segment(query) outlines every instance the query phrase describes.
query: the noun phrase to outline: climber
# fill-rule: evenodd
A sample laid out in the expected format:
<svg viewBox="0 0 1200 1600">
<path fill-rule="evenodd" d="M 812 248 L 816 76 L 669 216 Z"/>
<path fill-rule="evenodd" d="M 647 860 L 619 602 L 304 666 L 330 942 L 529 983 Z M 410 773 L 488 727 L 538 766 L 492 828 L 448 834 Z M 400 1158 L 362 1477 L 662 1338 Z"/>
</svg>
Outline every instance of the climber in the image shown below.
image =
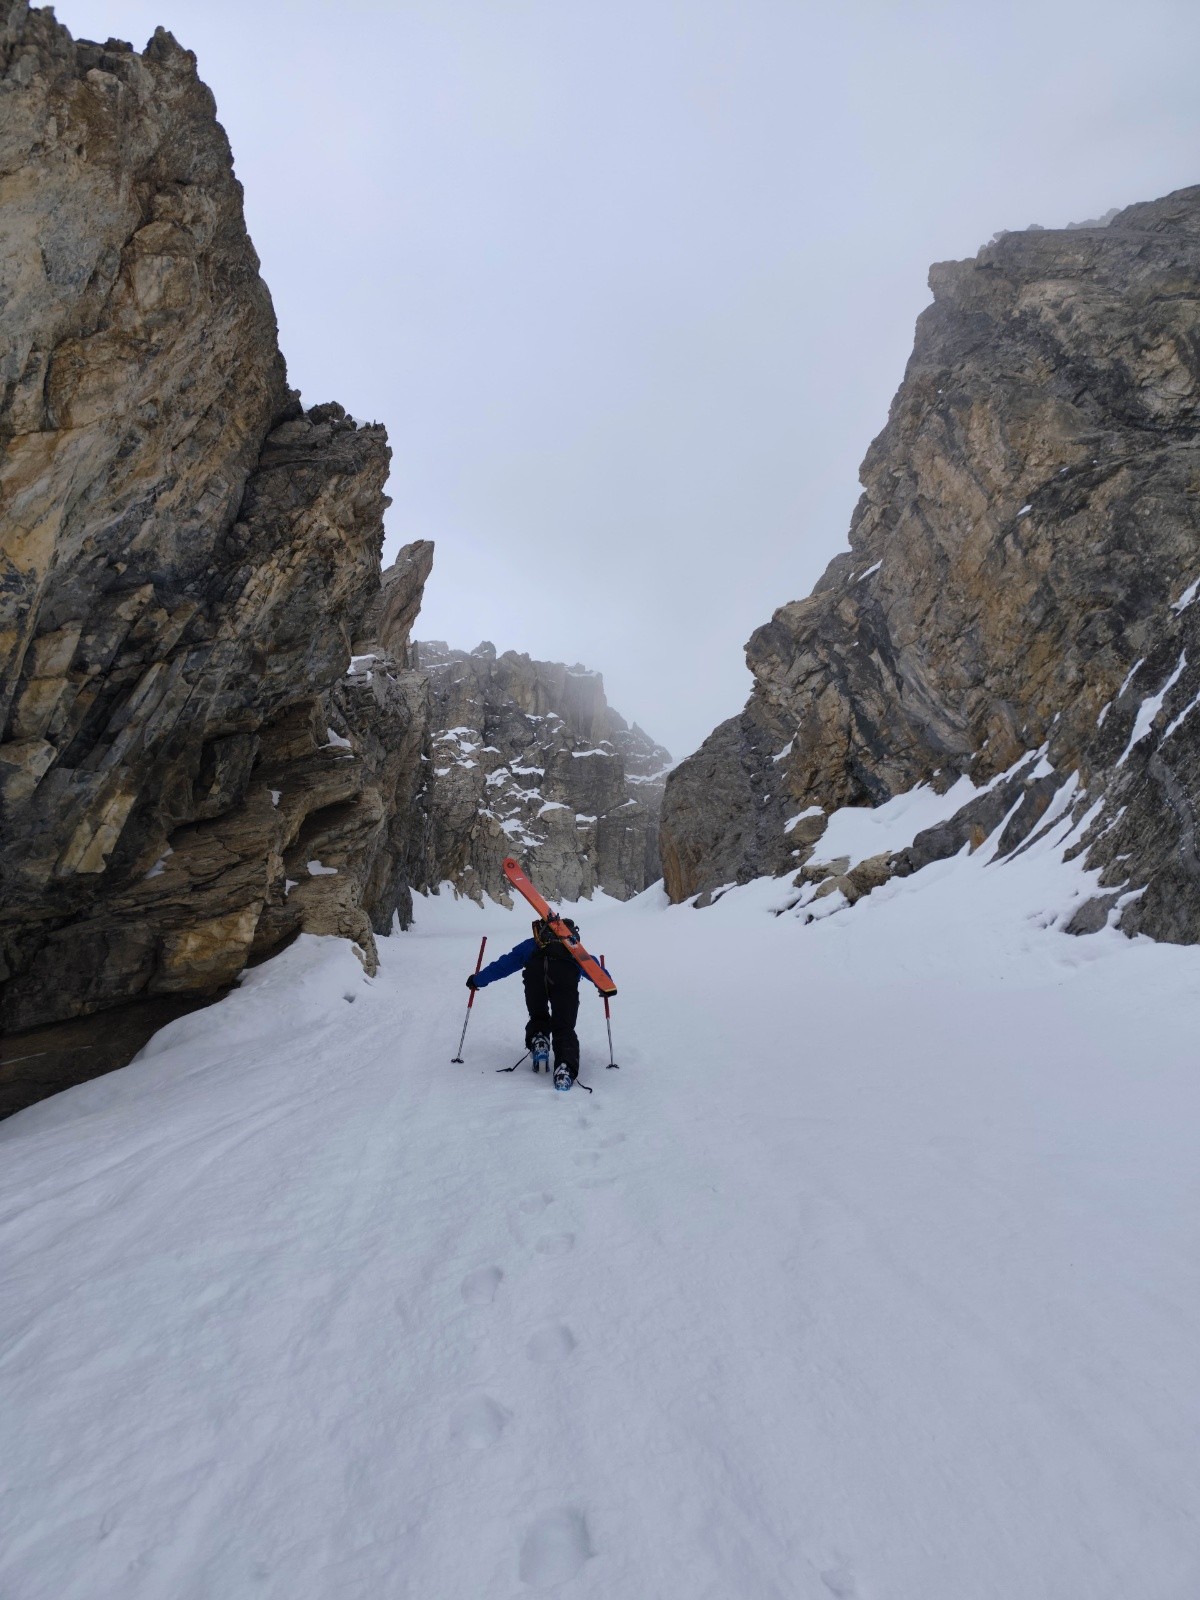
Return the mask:
<svg viewBox="0 0 1200 1600">
<path fill-rule="evenodd" d="M 575 1027 L 578 1011 L 581 968 L 562 940 L 541 917 L 532 922 L 533 935 L 467 979 L 467 988 L 478 989 L 523 969 L 523 983 L 528 1015 L 525 1037 L 526 1048 L 533 1056 L 534 1071 L 543 1065 L 549 1070 L 549 1048 L 553 1040 L 555 1089 L 569 1089 L 578 1077 L 580 1049 Z M 562 919 L 574 942 L 579 940 L 579 930 L 571 919 Z"/>
</svg>

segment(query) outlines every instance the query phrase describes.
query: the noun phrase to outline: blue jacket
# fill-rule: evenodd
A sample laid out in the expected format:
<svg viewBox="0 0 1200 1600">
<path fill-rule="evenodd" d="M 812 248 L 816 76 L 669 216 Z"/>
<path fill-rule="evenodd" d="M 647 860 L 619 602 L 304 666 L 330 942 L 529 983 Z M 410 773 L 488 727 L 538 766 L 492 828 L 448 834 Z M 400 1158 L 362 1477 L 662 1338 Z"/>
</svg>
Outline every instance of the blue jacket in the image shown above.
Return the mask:
<svg viewBox="0 0 1200 1600">
<path fill-rule="evenodd" d="M 538 947 L 534 939 L 530 938 L 519 943 L 508 952 L 481 969 L 475 976 L 475 988 L 482 988 L 493 982 L 510 976 L 521 970 L 535 953 Z"/>
<path fill-rule="evenodd" d="M 475 976 L 475 988 L 482 988 L 493 982 L 510 976 L 523 969 L 526 965 L 539 950 L 539 946 L 532 937 L 519 943 L 508 952 L 481 969 Z M 581 968 L 575 967 L 581 976 L 586 976 Z"/>
</svg>

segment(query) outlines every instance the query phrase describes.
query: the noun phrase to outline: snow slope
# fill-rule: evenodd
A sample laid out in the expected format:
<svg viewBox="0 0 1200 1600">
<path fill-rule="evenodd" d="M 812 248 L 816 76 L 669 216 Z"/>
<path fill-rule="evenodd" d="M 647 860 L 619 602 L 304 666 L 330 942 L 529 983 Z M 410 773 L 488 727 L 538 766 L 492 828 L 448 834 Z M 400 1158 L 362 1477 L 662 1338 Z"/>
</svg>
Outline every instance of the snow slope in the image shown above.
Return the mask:
<svg viewBox="0 0 1200 1600">
<path fill-rule="evenodd" d="M 1200 1592 L 1197 980 L 1200 952 L 1102 934 L 1071 940 L 1051 925 L 1084 886 L 1050 841 L 1001 866 L 981 852 L 931 867 L 819 922 L 770 912 L 786 898 L 770 881 L 728 893 L 711 910 L 669 909 L 656 889 L 629 903 L 580 906 L 581 932 L 622 985 L 613 1016 L 620 1072 L 606 1072 L 600 1001 L 583 996 L 584 1077 L 596 1092 L 562 1095 L 524 1069 L 498 1076 L 522 1048 L 519 982 L 489 987 L 475 1005 L 462 1068 L 450 1065 L 480 933 L 497 954 L 527 930 L 524 916 L 438 897 L 419 904 L 416 931 L 383 942 L 383 971 L 368 982 L 346 944 L 305 937 L 216 1008 L 173 1023 L 135 1064 L 0 1123 L 0 1369 L 4 1600 L 460 1600 L 542 1593 L 619 1600 L 1185 1600 Z"/>
</svg>

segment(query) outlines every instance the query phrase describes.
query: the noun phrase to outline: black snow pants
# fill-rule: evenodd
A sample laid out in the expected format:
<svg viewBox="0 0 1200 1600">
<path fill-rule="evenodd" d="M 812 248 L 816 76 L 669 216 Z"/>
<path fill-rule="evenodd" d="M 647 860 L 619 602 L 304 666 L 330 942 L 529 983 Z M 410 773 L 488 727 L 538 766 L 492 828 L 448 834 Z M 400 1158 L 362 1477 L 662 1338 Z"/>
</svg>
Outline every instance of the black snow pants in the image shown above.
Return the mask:
<svg viewBox="0 0 1200 1600">
<path fill-rule="evenodd" d="M 545 1034 L 553 1040 L 554 1063 L 567 1065 L 573 1079 L 578 1075 L 580 1049 L 575 1027 L 579 1005 L 580 968 L 564 950 L 552 948 L 534 954 L 523 970 L 523 985 L 529 1016 L 525 1037 L 526 1049 L 532 1049 L 534 1035 Z"/>
</svg>

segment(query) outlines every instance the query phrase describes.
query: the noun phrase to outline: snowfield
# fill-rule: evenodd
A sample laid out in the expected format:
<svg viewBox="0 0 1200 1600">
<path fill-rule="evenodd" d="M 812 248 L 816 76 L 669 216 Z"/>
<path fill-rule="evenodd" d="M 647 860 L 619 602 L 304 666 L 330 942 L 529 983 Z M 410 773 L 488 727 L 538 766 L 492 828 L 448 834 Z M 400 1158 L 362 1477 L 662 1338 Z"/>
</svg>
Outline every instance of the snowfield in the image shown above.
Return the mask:
<svg viewBox="0 0 1200 1600">
<path fill-rule="evenodd" d="M 1053 837 L 1008 864 L 964 854 L 808 924 L 777 881 L 729 891 L 712 909 L 668 908 L 660 891 L 576 908 L 584 939 L 618 978 L 613 1024 L 619 1072 L 607 1072 L 602 1004 L 583 994 L 584 1091 L 560 1094 L 521 1066 L 522 995 L 516 978 L 480 993 L 460 1068 L 450 1065 L 481 933 L 492 957 L 526 935 L 526 916 L 435 896 L 419 902 L 416 930 L 382 941 L 383 970 L 370 982 L 346 943 L 304 937 L 217 1007 L 174 1022 L 133 1065 L 0 1123 L 1 1594 L 8 1600 L 509 1600 L 534 1592 L 622 1600 L 1187 1600 L 1200 1594 L 1200 1181 L 1197 1158 L 1200 952 L 1102 934 L 1072 940 L 1053 926 L 1086 886 Z"/>
</svg>

